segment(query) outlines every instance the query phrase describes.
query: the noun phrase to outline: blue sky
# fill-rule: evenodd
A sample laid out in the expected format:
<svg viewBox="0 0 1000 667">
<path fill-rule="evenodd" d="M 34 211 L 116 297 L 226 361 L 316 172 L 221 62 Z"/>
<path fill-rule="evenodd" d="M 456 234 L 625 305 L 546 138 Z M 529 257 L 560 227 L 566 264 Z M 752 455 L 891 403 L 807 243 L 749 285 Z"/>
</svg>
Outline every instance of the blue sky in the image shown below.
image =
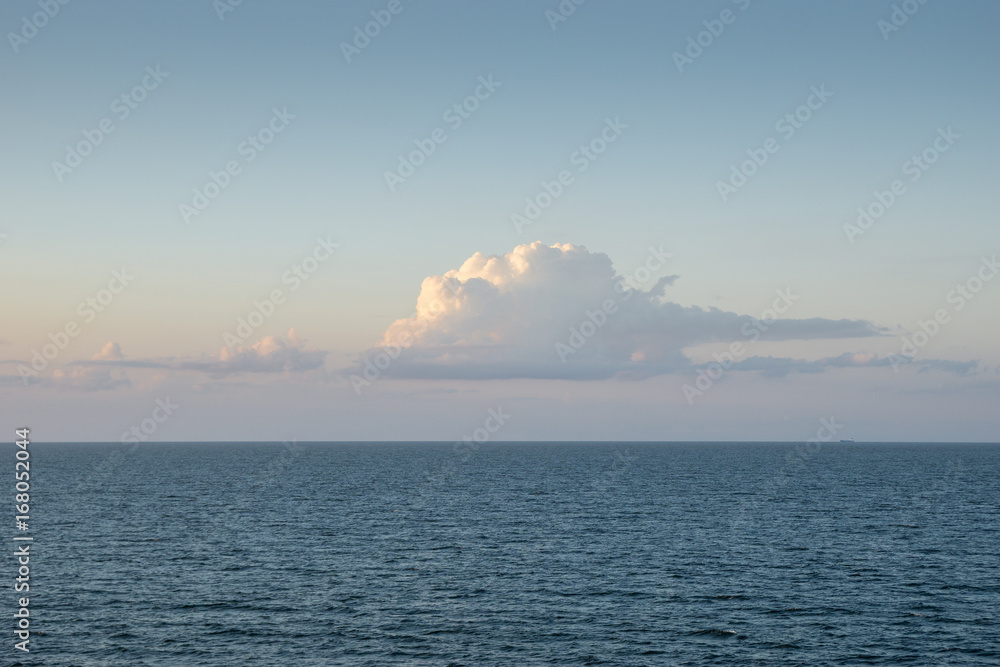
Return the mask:
<svg viewBox="0 0 1000 667">
<path fill-rule="evenodd" d="M 66 4 L 28 39 L 11 38 L 40 10 L 38 2 L 9 2 L 0 11 L 5 38 L 0 64 L 4 84 L 1 176 L 5 189 L 0 268 L 5 287 L 0 352 L 5 422 L 31 422 L 41 440 L 114 440 L 167 395 L 184 406 L 149 439 L 454 439 L 495 405 L 519 406 L 500 439 L 801 439 L 820 415 L 837 414 L 858 439 L 996 440 L 998 284 L 988 282 L 959 311 L 947 296 L 1000 247 L 993 201 L 998 98 L 995 2 L 920 3 L 895 32 L 884 28 L 902 2 L 584 3 L 553 28 L 545 12 L 559 11 L 557 2 L 466 3 L 401 1 L 388 24 L 347 62 L 342 45 L 391 3 L 271 3 L 246 0 L 220 17 L 212 2 Z M 581 321 L 605 283 L 588 281 L 606 270 L 626 276 L 646 262 L 653 246 L 671 257 L 587 349 L 591 361 L 545 375 L 555 334 Z M 794 371 L 731 369 L 691 405 L 682 392 L 729 343 L 745 339 L 720 312 L 757 317 L 787 288 L 798 296 L 788 313 L 789 338 L 756 341 L 745 356 L 795 360 Z M 482 267 L 458 273 L 462 291 L 455 312 L 421 321 L 416 302 L 424 279 L 457 270 L 477 253 L 524 260 L 519 280 Z M 359 394 L 350 381 L 397 321 L 414 317 L 423 337 Z M 224 334 L 276 287 L 289 297 L 239 348 L 221 354 Z M 17 370 L 73 319 L 83 330 L 26 386 Z M 880 365 L 942 307 L 949 318 L 904 369 Z M 103 289 L 122 266 L 136 277 L 93 322 L 83 323 L 76 304 Z M 573 177 L 555 201 L 519 233 L 510 219 L 566 169 Z M 385 175 L 439 127 L 448 137 L 392 192 Z M 233 160 L 240 170 L 206 209 L 186 222 L 179 209 Z M 898 179 L 905 188 L 880 219 L 850 242 L 844 228 Z M 319 237 L 341 245 L 294 293 L 281 277 L 314 251 Z M 107 118 L 115 127 L 62 181 L 52 167 Z M 724 202 L 717 185 L 771 138 L 778 147 Z M 907 161 L 933 147 L 941 131 L 955 138 L 917 180 L 904 171 Z M 623 130 L 580 172 L 578 150 L 600 136 L 609 119 Z M 789 136 L 775 124 L 807 103 L 816 88 L 831 92 Z M 456 127 L 444 115 L 477 91 L 481 78 L 498 83 Z M 277 108 L 287 125 L 248 162 L 245 141 L 271 124 Z M 514 251 L 536 241 L 586 248 L 586 252 Z M 675 56 L 700 35 L 706 47 L 679 71 Z M 121 100 L 146 79 L 148 87 L 123 119 Z M 498 379 L 488 363 L 515 369 L 521 361 L 536 370 Z M 850 367 L 806 363 L 856 354 Z M 648 293 L 657 278 L 678 275 L 660 296 Z M 833 325 L 844 319 L 862 323 L 851 337 Z M 462 373 L 441 370 L 453 358 L 465 359 Z"/>
</svg>

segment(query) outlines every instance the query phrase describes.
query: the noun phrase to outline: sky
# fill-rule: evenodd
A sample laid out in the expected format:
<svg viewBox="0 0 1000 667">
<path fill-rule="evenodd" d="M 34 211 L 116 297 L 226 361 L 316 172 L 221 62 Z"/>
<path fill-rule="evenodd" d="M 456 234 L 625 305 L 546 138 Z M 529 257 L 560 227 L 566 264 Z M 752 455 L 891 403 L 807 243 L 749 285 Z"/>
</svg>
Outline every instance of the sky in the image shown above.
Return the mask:
<svg viewBox="0 0 1000 667">
<path fill-rule="evenodd" d="M 86 3 L 37 0 L 2 4 L 0 175 L 0 420 L 8 431 L 28 425 L 37 441 L 324 440 L 806 440 L 824 419 L 838 425 L 828 437 L 875 441 L 996 441 L 1000 392 L 998 231 L 995 201 L 1000 7 L 991 2 L 581 2 L 263 2 Z"/>
</svg>

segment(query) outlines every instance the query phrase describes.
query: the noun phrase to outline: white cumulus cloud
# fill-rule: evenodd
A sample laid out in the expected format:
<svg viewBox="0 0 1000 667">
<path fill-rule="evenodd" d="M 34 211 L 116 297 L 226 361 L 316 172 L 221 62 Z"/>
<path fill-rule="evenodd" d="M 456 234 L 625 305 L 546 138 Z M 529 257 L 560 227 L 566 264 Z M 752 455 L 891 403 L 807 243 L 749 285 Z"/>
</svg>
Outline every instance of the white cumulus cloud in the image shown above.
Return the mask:
<svg viewBox="0 0 1000 667">
<path fill-rule="evenodd" d="M 495 378 L 597 379 L 618 376 L 642 377 L 693 368 L 683 349 L 702 343 L 745 340 L 741 330 L 750 318 L 718 309 L 683 306 L 666 300 L 666 292 L 677 276 L 649 277 L 650 287 L 646 292 L 616 273 L 609 257 L 577 245 L 533 242 L 499 256 L 472 255 L 459 269 L 424 279 L 416 303 L 416 316 L 395 321 L 383 335 L 378 347 L 364 353 L 359 368 L 375 354 L 393 357 L 384 374 L 401 377 L 490 379 Z M 801 319 L 782 318 L 772 323 L 759 337 L 763 340 L 797 340 L 878 336 L 884 333 L 871 323 L 859 320 Z M 664 255 L 651 248 L 652 265 L 662 268 Z"/>
</svg>

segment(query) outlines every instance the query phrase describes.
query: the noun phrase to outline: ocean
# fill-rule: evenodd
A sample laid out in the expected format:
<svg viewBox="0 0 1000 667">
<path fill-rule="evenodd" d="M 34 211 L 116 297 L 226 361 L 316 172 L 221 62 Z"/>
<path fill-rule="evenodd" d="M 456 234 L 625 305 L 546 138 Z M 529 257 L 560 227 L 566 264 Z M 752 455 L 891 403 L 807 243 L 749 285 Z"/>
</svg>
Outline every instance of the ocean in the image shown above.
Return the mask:
<svg viewBox="0 0 1000 667">
<path fill-rule="evenodd" d="M 5 665 L 828 665 L 1000 665 L 1000 446 L 971 444 L 610 443 L 502 443 L 456 448 L 450 443 L 321 443 L 45 444 L 31 444 L 31 653 L 16 652 L 9 632 Z M 2 566 L 12 578 L 15 568 L 9 556 Z M 6 605 L 13 610 L 16 594 L 8 588 Z"/>
</svg>

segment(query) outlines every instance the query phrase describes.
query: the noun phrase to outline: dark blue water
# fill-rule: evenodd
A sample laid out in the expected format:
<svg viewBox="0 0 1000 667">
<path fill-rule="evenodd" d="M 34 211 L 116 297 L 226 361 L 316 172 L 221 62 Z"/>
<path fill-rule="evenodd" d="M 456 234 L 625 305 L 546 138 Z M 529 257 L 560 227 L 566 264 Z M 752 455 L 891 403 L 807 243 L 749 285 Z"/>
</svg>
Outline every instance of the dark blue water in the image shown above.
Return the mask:
<svg viewBox="0 0 1000 667">
<path fill-rule="evenodd" d="M 817 451 L 786 444 L 492 445 L 458 454 L 448 445 L 143 445 L 33 445 L 32 452 L 33 547 L 31 597 L 34 631 L 28 660 L 8 646 L 2 652 L 17 664 L 50 665 L 730 665 L 1000 664 L 1000 446 L 825 444 Z"/>
</svg>

